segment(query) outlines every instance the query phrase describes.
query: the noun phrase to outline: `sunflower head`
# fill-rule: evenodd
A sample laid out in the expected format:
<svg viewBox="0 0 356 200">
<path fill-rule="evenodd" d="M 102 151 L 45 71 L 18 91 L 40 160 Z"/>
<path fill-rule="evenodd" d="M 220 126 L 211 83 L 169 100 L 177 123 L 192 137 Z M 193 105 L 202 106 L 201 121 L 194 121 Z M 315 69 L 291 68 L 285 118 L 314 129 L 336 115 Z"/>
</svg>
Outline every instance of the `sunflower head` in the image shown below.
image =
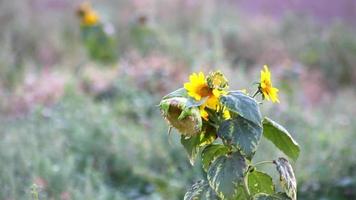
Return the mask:
<svg viewBox="0 0 356 200">
<path fill-rule="evenodd" d="M 186 136 L 190 136 L 198 134 L 201 130 L 202 124 L 202 119 L 198 108 L 194 107 L 188 108 L 186 107 L 187 99 L 182 97 L 175 97 L 173 98 L 161 100 L 160 107 L 163 115 L 170 125 L 178 130 L 182 134 Z"/>
<path fill-rule="evenodd" d="M 261 77 L 259 86 L 259 90 L 262 94 L 262 97 L 272 101 L 274 104 L 275 102 L 279 103 L 278 94 L 278 89 L 272 86 L 271 78 L 271 74 L 269 70 L 267 65 L 264 65 L 264 69 L 262 70 L 261 71 Z"/>
<path fill-rule="evenodd" d="M 206 81 L 205 76 L 202 72 L 198 73 L 194 73 L 189 76 L 189 82 L 185 83 L 184 86 L 184 87 L 187 91 L 189 96 L 193 98 L 198 101 L 200 101 L 202 98 L 211 96 L 213 95 L 212 90 L 208 85 Z"/>
<path fill-rule="evenodd" d="M 208 114 L 204 108 L 208 108 L 214 110 L 218 109 L 219 103 L 219 98 L 221 95 L 226 93 L 225 89 L 227 88 L 227 81 L 221 72 L 212 72 L 206 79 L 204 74 L 202 72 L 198 73 L 191 74 L 189 78 L 189 82 L 185 83 L 184 87 L 187 91 L 188 95 L 194 99 L 194 100 L 199 101 L 203 100 L 204 101 L 200 108 L 200 112 L 203 119 L 208 120 Z"/>
</svg>

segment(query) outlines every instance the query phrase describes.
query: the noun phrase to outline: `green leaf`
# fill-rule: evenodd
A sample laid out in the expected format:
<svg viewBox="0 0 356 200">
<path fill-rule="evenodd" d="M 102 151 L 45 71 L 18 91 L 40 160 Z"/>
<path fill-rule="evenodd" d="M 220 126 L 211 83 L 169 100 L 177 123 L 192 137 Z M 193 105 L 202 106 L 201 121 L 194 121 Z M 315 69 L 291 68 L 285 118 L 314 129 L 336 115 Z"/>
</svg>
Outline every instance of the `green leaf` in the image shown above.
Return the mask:
<svg viewBox="0 0 356 200">
<path fill-rule="evenodd" d="M 187 108 L 196 107 L 197 107 L 205 103 L 207 99 L 207 97 L 202 98 L 200 101 L 196 101 L 195 99 L 189 97 L 187 102 L 186 105 Z"/>
<path fill-rule="evenodd" d="M 248 186 L 251 193 L 253 195 L 260 193 L 272 194 L 275 192 L 275 188 L 273 183 L 272 176 L 271 178 L 268 174 L 255 170 L 254 171 L 249 173 L 248 176 Z"/>
<path fill-rule="evenodd" d="M 256 195 L 255 195 L 253 199 L 256 200 L 292 200 L 284 193 L 268 194 L 261 193 Z"/>
<path fill-rule="evenodd" d="M 297 160 L 298 157 L 300 152 L 300 148 L 298 144 L 291 136 L 287 130 L 283 127 L 269 118 L 265 117 L 263 121 L 263 131 L 264 137 L 265 137 L 269 140 L 278 148 L 285 154 L 289 157 L 294 160 Z"/>
<path fill-rule="evenodd" d="M 210 145 L 209 145 L 203 150 L 201 155 L 203 168 L 206 171 L 208 171 L 208 169 L 211 163 L 219 156 L 227 154 L 229 151 L 229 150 L 226 146 L 219 144 L 212 144 Z"/>
<path fill-rule="evenodd" d="M 259 126 L 241 117 L 237 116 L 236 118 L 230 119 L 222 122 L 219 128 L 217 133 L 219 137 L 229 144 L 233 145 L 239 149 L 251 159 L 257 149 L 259 143 L 262 135 L 262 128 Z"/>
<path fill-rule="evenodd" d="M 256 101 L 252 98 L 239 91 L 234 91 L 220 97 L 220 102 L 229 110 L 237 114 L 255 124 L 259 126 L 263 126 L 261 124 L 262 119 L 261 115 L 260 110 Z"/>
<path fill-rule="evenodd" d="M 181 137 L 181 143 L 184 147 L 188 155 L 189 160 L 192 166 L 193 165 L 194 165 L 195 160 L 198 152 L 199 152 L 200 148 L 199 143 L 200 145 L 200 135 L 198 134 L 199 135 L 195 135 L 188 138 L 183 135 Z"/>
<path fill-rule="evenodd" d="M 258 194 L 252 199 L 257 200 L 276 200 L 273 196 L 266 194 Z"/>
<path fill-rule="evenodd" d="M 188 97 L 188 94 L 185 88 L 180 88 L 176 90 L 163 97 L 162 99 L 166 99 L 176 97 Z"/>
<path fill-rule="evenodd" d="M 209 185 L 207 181 L 201 180 L 192 185 L 185 195 L 184 198 L 184 200 L 217 200 L 218 198 L 216 194 Z"/>
<path fill-rule="evenodd" d="M 297 184 L 292 166 L 289 163 L 287 159 L 281 157 L 274 161 L 277 170 L 280 175 L 280 179 L 281 185 L 283 189 L 287 195 L 289 197 L 293 200 L 296 200 L 297 186 Z"/>
<path fill-rule="evenodd" d="M 248 196 L 245 191 L 244 188 L 245 187 L 241 184 L 239 185 L 238 185 L 236 194 L 236 198 L 233 200 L 248 200 Z"/>
<path fill-rule="evenodd" d="M 247 169 L 247 161 L 239 152 L 235 152 L 230 155 L 225 156 L 225 155 L 218 157 L 211 165 L 208 171 L 207 176 L 210 185 L 218 195 L 220 197 L 223 199 L 233 199 L 237 194 L 237 186 L 243 182 L 243 176 Z"/>
<path fill-rule="evenodd" d="M 216 133 L 211 131 L 209 128 L 210 127 L 205 127 L 203 131 L 198 134 L 194 135 L 190 137 L 187 137 L 183 135 L 181 137 L 181 143 L 184 147 L 187 153 L 191 164 L 194 165 L 195 160 L 198 153 L 201 148 L 212 143 L 216 138 Z"/>
</svg>

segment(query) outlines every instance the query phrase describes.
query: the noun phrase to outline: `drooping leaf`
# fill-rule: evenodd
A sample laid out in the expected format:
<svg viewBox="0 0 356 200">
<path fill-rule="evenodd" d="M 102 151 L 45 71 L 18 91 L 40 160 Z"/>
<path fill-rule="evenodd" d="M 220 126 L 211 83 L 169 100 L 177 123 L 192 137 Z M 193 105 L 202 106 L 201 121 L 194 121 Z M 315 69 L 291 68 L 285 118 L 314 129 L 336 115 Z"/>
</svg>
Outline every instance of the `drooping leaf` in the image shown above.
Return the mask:
<svg viewBox="0 0 356 200">
<path fill-rule="evenodd" d="M 207 175 L 208 180 L 210 185 L 218 195 L 221 199 L 232 199 L 237 196 L 237 186 L 243 182 L 243 176 L 247 169 L 247 161 L 239 152 L 235 152 L 230 155 L 225 155 L 221 156 L 214 160 L 209 169 Z"/>
<path fill-rule="evenodd" d="M 220 97 L 220 102 L 229 110 L 248 120 L 258 126 L 262 126 L 261 123 L 262 119 L 261 115 L 260 110 L 256 101 L 252 98 L 241 92 L 237 91 L 234 91 Z"/>
<path fill-rule="evenodd" d="M 228 143 L 235 146 L 241 150 L 245 154 L 251 159 L 257 149 L 259 143 L 262 135 L 262 128 L 259 126 L 241 117 L 237 116 L 236 118 L 230 119 L 222 122 L 217 132 L 218 136 Z"/>
<path fill-rule="evenodd" d="M 227 154 L 229 151 L 229 150 L 226 146 L 219 144 L 212 144 L 206 147 L 205 147 L 201 154 L 202 160 L 203 169 L 206 171 L 207 171 L 211 163 L 219 156 Z"/>
<path fill-rule="evenodd" d="M 260 194 L 255 195 L 253 199 L 256 200 L 292 200 L 284 193 L 268 194 L 262 193 L 258 193 Z"/>
<path fill-rule="evenodd" d="M 167 99 L 175 97 L 188 97 L 188 94 L 185 88 L 180 88 L 176 90 L 163 97 L 162 99 Z"/>
<path fill-rule="evenodd" d="M 265 117 L 263 121 L 263 135 L 285 154 L 289 157 L 294 160 L 297 160 L 298 157 L 300 152 L 300 148 L 298 144 L 291 136 L 287 130 L 283 127 L 269 118 Z"/>
<path fill-rule="evenodd" d="M 297 188 L 297 184 L 292 166 L 289 163 L 287 159 L 281 157 L 274 161 L 275 165 L 276 163 L 276 168 L 280 176 L 280 181 L 281 185 L 288 197 L 289 197 L 293 200 L 296 200 Z"/>
<path fill-rule="evenodd" d="M 211 187 L 209 186 L 208 182 L 204 180 L 200 180 L 191 186 L 190 188 L 186 193 L 184 197 L 184 200 L 218 200 L 218 197 Z"/>
<path fill-rule="evenodd" d="M 249 173 L 248 176 L 248 186 L 251 193 L 253 195 L 260 193 L 272 194 L 275 192 L 275 188 L 273 183 L 272 176 L 271 178 L 268 174 L 255 170 L 254 171 Z"/>
</svg>

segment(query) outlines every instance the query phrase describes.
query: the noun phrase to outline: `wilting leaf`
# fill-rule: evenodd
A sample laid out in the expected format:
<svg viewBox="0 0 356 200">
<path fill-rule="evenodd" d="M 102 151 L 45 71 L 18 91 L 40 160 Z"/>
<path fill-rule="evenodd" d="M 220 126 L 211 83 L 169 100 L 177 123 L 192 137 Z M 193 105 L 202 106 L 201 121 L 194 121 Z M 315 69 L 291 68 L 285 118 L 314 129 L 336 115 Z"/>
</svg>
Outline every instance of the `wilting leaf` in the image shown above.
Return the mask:
<svg viewBox="0 0 356 200">
<path fill-rule="evenodd" d="M 276 168 L 280 176 L 280 179 L 281 185 L 288 197 L 289 196 L 292 200 L 296 200 L 297 187 L 297 183 L 295 177 L 292 166 L 289 163 L 286 159 L 281 157 L 274 161 L 275 165 L 276 163 Z"/>
<path fill-rule="evenodd" d="M 297 160 L 298 157 L 300 152 L 300 148 L 298 144 L 291 136 L 287 130 L 283 127 L 269 118 L 265 117 L 263 121 L 263 135 L 269 140 L 278 148 L 289 157 L 294 160 Z"/>
<path fill-rule="evenodd" d="M 175 97 L 173 98 L 165 99 L 160 102 L 160 108 L 164 117 L 166 118 L 170 125 L 178 130 L 182 134 L 186 136 L 190 136 L 195 135 L 201 132 L 202 125 L 202 121 L 199 109 L 195 107 L 190 108 L 186 108 L 187 99 L 182 97 Z"/>
</svg>

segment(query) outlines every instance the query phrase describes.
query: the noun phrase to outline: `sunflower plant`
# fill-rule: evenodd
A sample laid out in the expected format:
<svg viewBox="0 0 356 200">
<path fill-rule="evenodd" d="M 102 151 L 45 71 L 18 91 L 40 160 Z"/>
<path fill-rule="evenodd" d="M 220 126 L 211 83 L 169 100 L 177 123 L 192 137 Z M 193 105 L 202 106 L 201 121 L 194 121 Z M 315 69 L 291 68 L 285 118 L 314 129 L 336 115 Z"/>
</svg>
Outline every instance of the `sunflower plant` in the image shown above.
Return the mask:
<svg viewBox="0 0 356 200">
<path fill-rule="evenodd" d="M 117 60 L 118 52 L 118 43 L 116 39 L 113 34 L 114 30 L 112 26 L 108 23 L 104 24 L 96 10 L 92 6 L 89 2 L 83 2 L 76 8 L 76 13 L 80 21 L 80 26 L 81 36 L 82 40 L 90 58 L 96 61 L 104 63 L 112 63 Z"/>
<path fill-rule="evenodd" d="M 206 173 L 206 178 L 195 183 L 190 187 L 184 197 L 185 200 L 197 200 L 201 199 L 208 200 L 222 199 L 231 200 L 272 200 L 276 199 L 285 200 L 296 200 L 297 185 L 293 170 L 288 160 L 282 157 L 271 160 L 256 162 L 251 161 L 256 152 L 262 136 L 270 141 L 289 158 L 296 161 L 299 155 L 300 150 L 299 146 L 284 127 L 267 117 L 263 117 L 259 107 L 262 103 L 258 101 L 268 100 L 275 103 L 279 103 L 278 89 L 272 86 L 271 74 L 267 66 L 264 66 L 255 93 L 251 96 L 244 90 L 229 90 L 229 82 L 221 71 L 212 72 L 206 76 L 201 72 L 191 74 L 187 83 L 181 88 L 163 97 L 160 103 L 160 108 L 163 116 L 172 128 L 176 128 L 181 135 L 181 142 L 188 155 L 191 164 L 193 165 L 198 157 L 201 159 L 202 168 Z M 280 176 L 281 190 L 277 191 L 271 176 L 259 169 L 262 164 L 269 164 L 275 167 Z"/>
</svg>

